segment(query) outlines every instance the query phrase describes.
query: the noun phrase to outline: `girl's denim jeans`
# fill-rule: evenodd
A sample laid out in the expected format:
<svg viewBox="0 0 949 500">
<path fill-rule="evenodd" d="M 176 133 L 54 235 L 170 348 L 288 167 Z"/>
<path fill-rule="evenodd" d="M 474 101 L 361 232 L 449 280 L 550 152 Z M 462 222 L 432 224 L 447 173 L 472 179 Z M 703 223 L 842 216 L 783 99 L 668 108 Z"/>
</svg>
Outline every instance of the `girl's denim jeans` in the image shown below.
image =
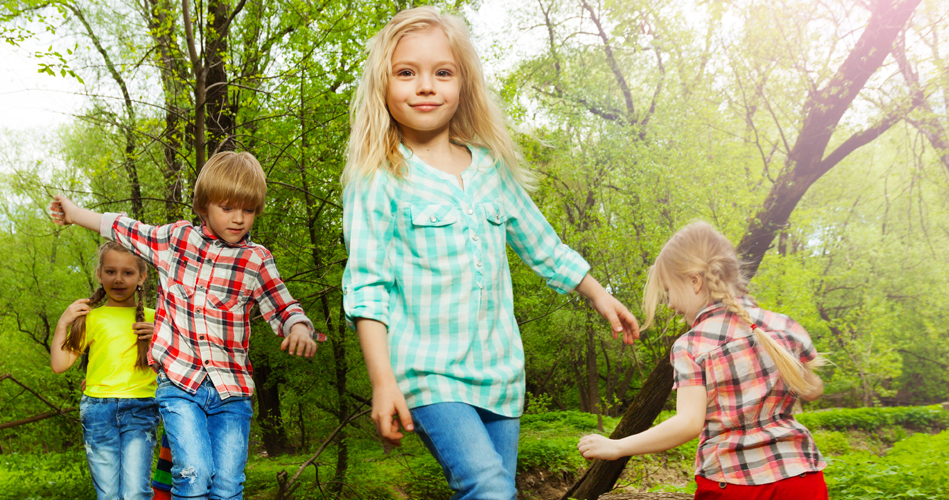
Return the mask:
<svg viewBox="0 0 949 500">
<path fill-rule="evenodd" d="M 156 431 L 159 421 L 158 406 L 154 398 L 97 398 L 83 395 L 80 404 L 80 417 L 86 454 L 98 500 L 148 500 L 152 499 L 151 478 L 152 455 L 157 441 Z"/>
<path fill-rule="evenodd" d="M 194 396 L 172 384 L 163 371 L 158 373 L 159 384 L 156 395 L 172 455 L 172 498 L 218 499 L 241 500 L 243 495 L 244 471 L 248 456 L 248 438 L 253 409 L 250 397 L 230 397 L 223 401 L 207 375 Z"/>
<path fill-rule="evenodd" d="M 438 403 L 411 409 L 411 415 L 417 433 L 442 467 L 450 487 L 455 491 L 452 500 L 512 500 L 516 498 L 515 476 L 520 422 L 518 418 L 509 418 L 463 403 Z"/>
</svg>

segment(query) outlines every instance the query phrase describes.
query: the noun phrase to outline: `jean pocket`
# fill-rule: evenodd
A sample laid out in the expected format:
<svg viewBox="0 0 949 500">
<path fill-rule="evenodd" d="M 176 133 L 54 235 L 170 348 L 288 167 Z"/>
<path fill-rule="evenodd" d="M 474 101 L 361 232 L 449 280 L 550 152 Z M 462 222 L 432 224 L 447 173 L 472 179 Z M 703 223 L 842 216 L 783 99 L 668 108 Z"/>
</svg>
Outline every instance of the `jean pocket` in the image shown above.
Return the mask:
<svg viewBox="0 0 949 500">
<path fill-rule="evenodd" d="M 158 387 L 162 387 L 172 383 L 163 369 L 159 369 L 156 375 Z"/>
</svg>

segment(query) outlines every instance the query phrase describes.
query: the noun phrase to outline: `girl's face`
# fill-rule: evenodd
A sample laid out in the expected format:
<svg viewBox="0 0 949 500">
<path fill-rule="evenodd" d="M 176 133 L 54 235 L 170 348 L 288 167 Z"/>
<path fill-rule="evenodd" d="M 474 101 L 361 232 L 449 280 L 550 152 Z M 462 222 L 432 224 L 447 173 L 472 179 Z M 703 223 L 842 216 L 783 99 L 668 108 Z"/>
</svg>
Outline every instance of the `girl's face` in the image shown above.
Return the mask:
<svg viewBox="0 0 949 500">
<path fill-rule="evenodd" d="M 694 275 L 690 277 L 675 277 L 669 280 L 669 286 L 667 291 L 669 300 L 669 307 L 677 313 L 682 315 L 689 325 L 693 323 L 698 313 L 707 306 L 708 299 L 703 280 L 702 275 Z"/>
<path fill-rule="evenodd" d="M 393 118 L 400 126 L 404 137 L 411 142 L 424 142 L 443 134 L 447 137 L 449 124 L 458 107 L 461 83 L 458 67 L 443 30 L 431 28 L 426 30 L 408 33 L 401 38 L 392 55 L 392 72 L 389 77 L 386 99 L 386 104 Z"/>
<path fill-rule="evenodd" d="M 135 292 L 137 287 L 143 283 L 146 278 L 145 274 L 139 271 L 139 265 L 136 257 L 129 253 L 109 249 L 103 256 L 102 262 L 96 274 L 99 282 L 105 290 L 108 297 L 107 306 L 118 307 L 132 307 L 136 306 Z"/>
</svg>

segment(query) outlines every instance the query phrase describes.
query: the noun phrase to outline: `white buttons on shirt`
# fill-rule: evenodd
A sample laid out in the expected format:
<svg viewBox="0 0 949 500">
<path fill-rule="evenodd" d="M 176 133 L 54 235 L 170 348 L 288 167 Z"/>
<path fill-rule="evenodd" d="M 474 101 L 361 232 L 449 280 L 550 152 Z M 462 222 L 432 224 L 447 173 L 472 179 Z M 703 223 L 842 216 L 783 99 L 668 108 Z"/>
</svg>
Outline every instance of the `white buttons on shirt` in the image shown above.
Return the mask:
<svg viewBox="0 0 949 500">
<path fill-rule="evenodd" d="M 437 222 L 437 219 L 434 215 L 430 217 L 431 222 Z"/>
<path fill-rule="evenodd" d="M 476 263 L 475 263 L 477 267 L 482 267 L 482 265 L 483 265 L 481 261 L 476 261 Z"/>
<path fill-rule="evenodd" d="M 468 215 L 472 215 L 473 213 L 473 209 L 469 207 L 466 211 L 466 212 Z"/>
<path fill-rule="evenodd" d="M 472 236 L 472 240 L 477 241 L 479 240 L 479 238 L 477 234 L 476 234 Z"/>
</svg>

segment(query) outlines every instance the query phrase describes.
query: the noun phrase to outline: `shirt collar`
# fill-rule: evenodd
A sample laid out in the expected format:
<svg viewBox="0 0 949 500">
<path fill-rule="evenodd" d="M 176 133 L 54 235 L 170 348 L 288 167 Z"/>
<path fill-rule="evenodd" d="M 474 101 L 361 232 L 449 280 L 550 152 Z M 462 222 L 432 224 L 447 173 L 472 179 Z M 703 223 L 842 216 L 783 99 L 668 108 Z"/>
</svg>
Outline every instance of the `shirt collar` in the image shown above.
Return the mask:
<svg viewBox="0 0 949 500">
<path fill-rule="evenodd" d="M 232 245 L 215 235 L 206 224 L 202 222 L 200 226 L 200 232 L 202 237 L 211 244 L 218 246 L 242 247 L 247 246 L 251 243 L 250 231 L 239 241 Z"/>
<path fill-rule="evenodd" d="M 457 184 L 455 176 L 442 171 L 429 165 L 401 142 L 398 147 L 400 152 L 406 160 L 408 164 L 421 174 Z M 466 144 L 472 159 L 470 165 L 460 174 L 466 185 L 467 185 L 476 172 L 480 171 L 485 165 L 486 161 L 485 155 L 481 154 L 481 148 L 474 147 L 469 144 Z"/>
<path fill-rule="evenodd" d="M 727 311 L 725 304 L 721 302 L 717 302 L 709 305 L 698 313 L 692 325 L 692 329 L 701 322 L 715 315 L 723 313 Z M 757 307 L 746 295 L 739 295 L 737 299 L 740 305 L 746 309 Z"/>
</svg>

